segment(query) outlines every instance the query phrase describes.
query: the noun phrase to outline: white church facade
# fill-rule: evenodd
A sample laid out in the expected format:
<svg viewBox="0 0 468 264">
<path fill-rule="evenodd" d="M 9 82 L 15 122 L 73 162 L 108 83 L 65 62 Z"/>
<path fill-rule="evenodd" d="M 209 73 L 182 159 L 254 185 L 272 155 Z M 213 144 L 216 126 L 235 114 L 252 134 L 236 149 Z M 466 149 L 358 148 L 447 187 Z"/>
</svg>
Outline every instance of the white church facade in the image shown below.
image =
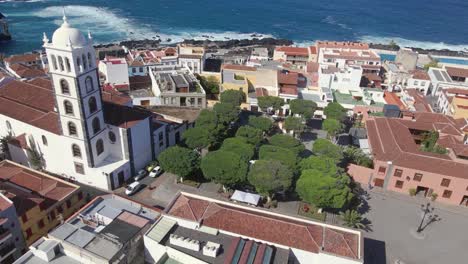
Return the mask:
<svg viewBox="0 0 468 264">
<path fill-rule="evenodd" d="M 77 29 L 71 27 L 64 15 L 62 26 L 54 32 L 51 42 L 44 33 L 44 46 L 49 64 L 49 73 L 51 85 L 47 85 L 48 80 L 25 82 L 13 81 L 0 88 L 0 138 L 10 135 L 14 138 L 9 145 L 11 159 L 25 165 L 31 165 L 31 155 L 40 157 L 40 167 L 45 170 L 82 183 L 109 190 L 119 187 L 133 175 L 137 170 L 141 169 L 154 158 L 152 121 L 151 114 L 131 107 L 131 101 L 127 103 L 116 95 L 103 95 L 100 86 L 94 48 L 93 49 L 90 33 L 87 38 Z"/>
</svg>

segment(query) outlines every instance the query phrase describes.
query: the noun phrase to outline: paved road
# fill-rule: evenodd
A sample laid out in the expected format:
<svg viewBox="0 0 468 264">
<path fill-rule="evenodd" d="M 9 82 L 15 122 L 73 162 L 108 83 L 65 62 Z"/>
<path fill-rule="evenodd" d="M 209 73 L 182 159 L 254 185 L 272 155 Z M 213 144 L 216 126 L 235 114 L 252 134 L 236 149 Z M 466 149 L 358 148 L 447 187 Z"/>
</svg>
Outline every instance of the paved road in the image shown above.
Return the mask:
<svg viewBox="0 0 468 264">
<path fill-rule="evenodd" d="M 371 191 L 368 202 L 369 210 L 365 215 L 371 222 L 371 231 L 365 233 L 365 249 L 366 263 L 373 264 L 387 263 L 392 264 L 399 260 L 406 264 L 438 264 L 443 263 L 452 264 L 467 263 L 468 255 L 468 233 L 466 227 L 468 220 L 468 208 L 446 206 L 436 203 L 435 213 L 440 216 L 441 220 L 430 225 L 423 231 L 425 238 L 419 239 L 412 235 L 411 230 L 415 230 L 420 222 L 421 216 L 420 205 L 428 202 L 428 200 L 395 193 L 384 193 L 380 191 Z"/>
</svg>

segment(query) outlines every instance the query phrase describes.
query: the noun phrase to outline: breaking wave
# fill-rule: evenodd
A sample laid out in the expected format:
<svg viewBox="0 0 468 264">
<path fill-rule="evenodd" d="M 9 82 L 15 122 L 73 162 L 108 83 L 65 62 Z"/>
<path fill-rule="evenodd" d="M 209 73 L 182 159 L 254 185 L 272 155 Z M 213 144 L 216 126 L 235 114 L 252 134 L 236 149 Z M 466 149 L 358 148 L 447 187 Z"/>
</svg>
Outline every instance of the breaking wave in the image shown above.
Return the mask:
<svg viewBox="0 0 468 264">
<path fill-rule="evenodd" d="M 394 42 L 403 47 L 415 47 L 425 49 L 434 49 L 441 50 L 445 49 L 457 51 L 468 51 L 468 44 L 450 44 L 442 42 L 436 42 L 420 41 L 412 40 L 396 37 L 390 37 L 368 36 L 363 36 L 358 38 L 359 41 L 370 43 L 388 44 L 393 40 Z"/>
</svg>

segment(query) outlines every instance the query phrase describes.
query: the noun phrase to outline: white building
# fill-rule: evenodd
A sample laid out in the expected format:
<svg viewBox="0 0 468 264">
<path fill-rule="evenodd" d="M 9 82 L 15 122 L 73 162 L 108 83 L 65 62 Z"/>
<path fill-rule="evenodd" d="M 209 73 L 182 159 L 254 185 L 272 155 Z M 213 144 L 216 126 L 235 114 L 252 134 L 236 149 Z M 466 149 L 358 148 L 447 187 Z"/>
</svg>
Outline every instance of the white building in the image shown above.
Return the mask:
<svg viewBox="0 0 468 264">
<path fill-rule="evenodd" d="M 86 39 L 78 29 L 72 28 L 64 15 L 62 26 L 54 32 L 51 43 L 44 35 L 44 45 L 50 65 L 49 73 L 51 77 L 52 85 L 12 81 L 3 86 L 0 93 L 0 136 L 11 135 L 23 142 L 21 149 L 11 145 L 12 159 L 25 165 L 31 165 L 28 148 L 40 156 L 40 166 L 45 170 L 71 178 L 83 183 L 104 189 L 113 189 L 119 187 L 137 170 L 142 168 L 153 158 L 151 146 L 151 115 L 128 106 L 129 102 L 115 95 L 105 94 L 100 90 L 95 54 L 90 34 Z"/>
<path fill-rule="evenodd" d="M 338 68 L 343 68 L 347 65 L 358 65 L 362 67 L 364 73 L 370 73 L 379 74 L 381 66 L 382 66 L 380 56 L 365 45 L 364 46 L 359 43 L 349 43 L 348 46 L 346 42 L 339 45 L 323 44 L 324 42 L 320 42 L 316 45 L 319 47 L 318 59 L 318 63 L 327 65 L 334 66 Z"/>
<path fill-rule="evenodd" d="M 343 93 L 348 93 L 352 91 L 360 90 L 360 84 L 363 71 L 361 67 L 356 65 L 352 66 L 347 66 L 343 68 L 338 68 L 334 66 L 330 65 L 321 65 L 319 69 L 319 86 Z"/>
<path fill-rule="evenodd" d="M 128 64 L 124 58 L 111 58 L 107 57 L 99 62 L 99 72 L 105 76 L 105 83 L 110 84 L 116 87 L 123 86 L 129 86 Z"/>
<path fill-rule="evenodd" d="M 178 50 L 178 65 L 181 67 L 186 67 L 191 70 L 195 74 L 201 74 L 204 69 L 205 57 L 205 51 L 203 47 L 198 47 L 180 44 L 177 46 Z"/>
<path fill-rule="evenodd" d="M 431 95 L 439 96 L 443 88 L 444 89 L 449 88 L 453 88 L 468 89 L 468 84 L 466 83 L 453 81 L 446 69 L 436 68 L 429 68 L 428 73 L 431 83 Z"/>
<path fill-rule="evenodd" d="M 406 88 L 411 89 L 415 89 L 419 91 L 425 95 L 427 95 L 431 93 L 431 80 L 429 76 L 425 71 L 419 70 L 415 70 L 411 72 L 412 76 L 407 81 L 407 83 Z"/>
</svg>

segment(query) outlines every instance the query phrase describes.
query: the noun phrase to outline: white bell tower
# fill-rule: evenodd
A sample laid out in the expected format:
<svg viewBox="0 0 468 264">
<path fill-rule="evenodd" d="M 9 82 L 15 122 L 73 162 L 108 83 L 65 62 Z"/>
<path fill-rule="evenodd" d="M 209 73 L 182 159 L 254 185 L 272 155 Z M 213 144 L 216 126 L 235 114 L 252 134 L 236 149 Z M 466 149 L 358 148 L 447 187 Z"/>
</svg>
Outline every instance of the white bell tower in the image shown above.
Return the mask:
<svg viewBox="0 0 468 264">
<path fill-rule="evenodd" d="M 62 25 L 54 32 L 51 43 L 44 32 L 43 42 L 49 63 L 49 71 L 53 85 L 63 137 L 69 139 L 70 153 L 63 153 L 67 157 L 71 154 L 76 166 L 94 167 L 105 159 L 108 154 L 106 135 L 106 126 L 104 122 L 103 108 L 95 54 L 90 33 L 87 38 L 77 29 L 70 26 L 64 13 Z M 77 171 L 82 170 L 78 167 Z"/>
</svg>

